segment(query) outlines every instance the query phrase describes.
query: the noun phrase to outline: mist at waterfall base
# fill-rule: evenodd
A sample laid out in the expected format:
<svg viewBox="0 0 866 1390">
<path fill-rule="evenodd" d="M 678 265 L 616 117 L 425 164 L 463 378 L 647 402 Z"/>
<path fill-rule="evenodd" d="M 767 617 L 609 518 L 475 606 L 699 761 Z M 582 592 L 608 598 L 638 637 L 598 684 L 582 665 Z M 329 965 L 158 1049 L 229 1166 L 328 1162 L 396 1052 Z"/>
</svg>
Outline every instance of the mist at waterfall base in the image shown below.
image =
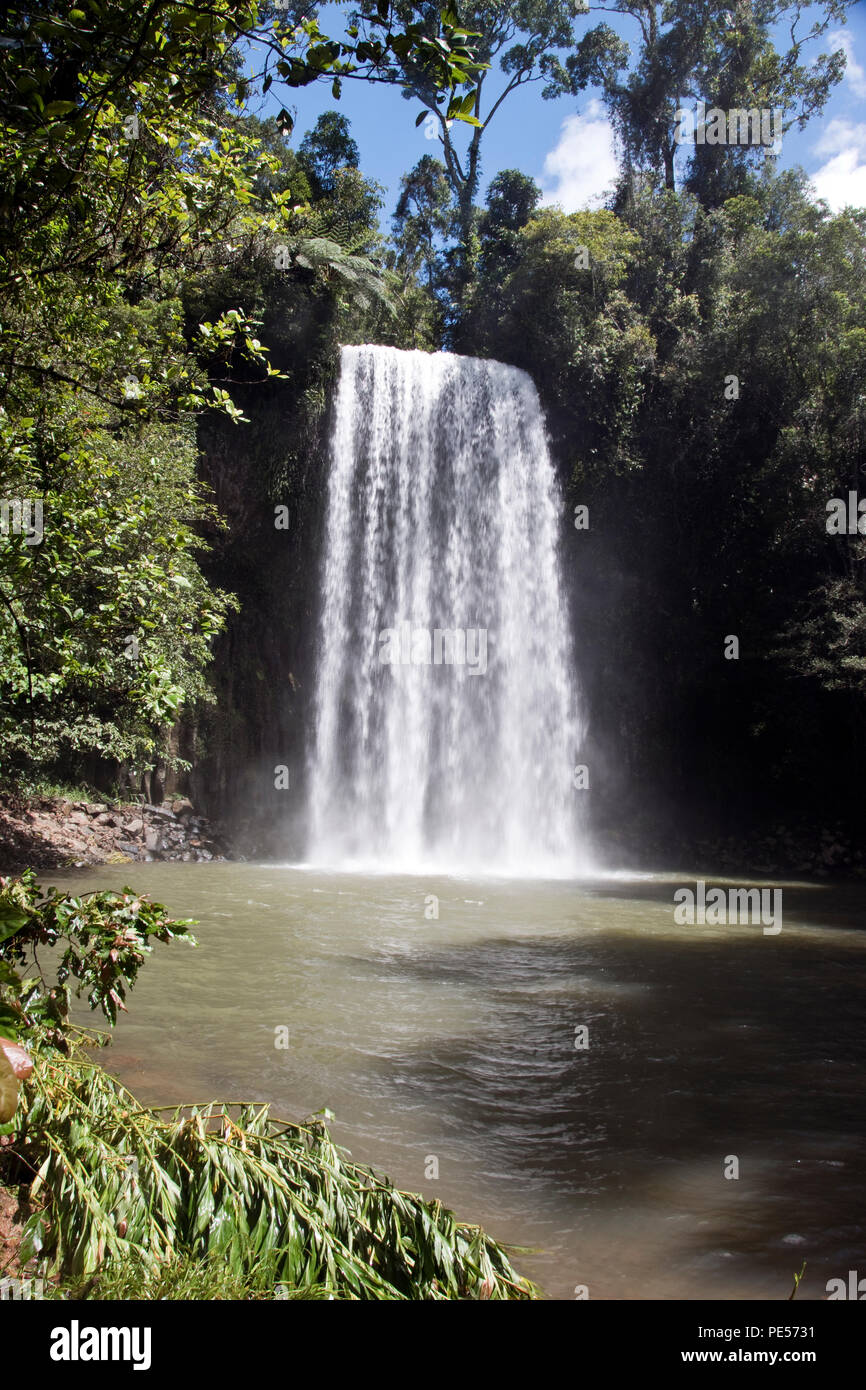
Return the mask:
<svg viewBox="0 0 866 1390">
<path fill-rule="evenodd" d="M 562 509 L 536 389 L 525 372 L 496 362 L 373 346 L 344 347 L 335 404 L 323 553 L 315 724 L 310 760 L 308 862 L 342 868 L 566 878 L 589 868 L 574 775 L 583 735 L 558 553 Z"/>
</svg>

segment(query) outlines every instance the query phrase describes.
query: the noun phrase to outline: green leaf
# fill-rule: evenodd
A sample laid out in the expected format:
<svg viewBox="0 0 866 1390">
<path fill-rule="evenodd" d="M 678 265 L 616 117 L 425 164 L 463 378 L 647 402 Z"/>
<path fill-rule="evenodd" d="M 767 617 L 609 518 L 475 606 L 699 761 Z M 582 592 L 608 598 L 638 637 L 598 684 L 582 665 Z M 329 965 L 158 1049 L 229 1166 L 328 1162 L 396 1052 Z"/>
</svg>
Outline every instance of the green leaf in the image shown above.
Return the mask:
<svg viewBox="0 0 866 1390">
<path fill-rule="evenodd" d="M 17 906 L 7 901 L 0 901 L 0 942 L 7 940 L 32 920 L 32 915 Z"/>
<path fill-rule="evenodd" d="M 20 1015 L 7 1004 L 0 1002 L 0 1036 L 12 1041 L 17 1041 L 19 1034 Z"/>
</svg>

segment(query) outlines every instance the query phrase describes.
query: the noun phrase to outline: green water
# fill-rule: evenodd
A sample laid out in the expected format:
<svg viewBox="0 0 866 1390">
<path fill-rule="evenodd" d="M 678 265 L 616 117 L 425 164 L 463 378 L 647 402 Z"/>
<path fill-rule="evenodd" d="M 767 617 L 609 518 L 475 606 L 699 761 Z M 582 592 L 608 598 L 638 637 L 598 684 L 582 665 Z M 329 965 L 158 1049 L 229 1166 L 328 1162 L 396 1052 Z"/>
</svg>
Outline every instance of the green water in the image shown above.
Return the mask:
<svg viewBox="0 0 866 1390">
<path fill-rule="evenodd" d="M 676 926 L 672 892 L 689 877 L 546 882 L 326 874 L 287 866 L 152 864 L 84 871 L 53 882 L 85 888 L 131 885 L 164 901 L 175 915 L 199 918 L 199 947 L 156 947 L 120 1023 L 106 1063 L 145 1101 L 265 1098 L 290 1119 L 327 1106 L 335 1112 L 334 1135 L 357 1159 L 375 1163 L 405 1187 L 439 1198 L 502 1239 L 540 1251 L 518 1262 L 551 1296 L 570 1299 L 581 1284 L 593 1299 L 786 1298 L 804 1258 L 808 1268 L 798 1298 L 824 1298 L 827 1279 L 866 1269 L 864 1167 L 866 888 L 784 885 L 784 927 L 773 937 L 756 925 Z M 275 1046 L 286 1028 L 289 1049 Z"/>
</svg>

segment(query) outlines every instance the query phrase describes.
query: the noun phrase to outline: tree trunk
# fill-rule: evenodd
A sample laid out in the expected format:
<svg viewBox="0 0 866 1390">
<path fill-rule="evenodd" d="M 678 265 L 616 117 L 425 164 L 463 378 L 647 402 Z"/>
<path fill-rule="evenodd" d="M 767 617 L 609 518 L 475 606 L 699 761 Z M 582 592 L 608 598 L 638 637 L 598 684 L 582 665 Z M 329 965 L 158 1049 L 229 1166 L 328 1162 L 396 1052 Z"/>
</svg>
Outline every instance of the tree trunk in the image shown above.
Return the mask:
<svg viewBox="0 0 866 1390">
<path fill-rule="evenodd" d="M 664 147 L 663 153 L 665 172 L 665 184 L 667 189 L 675 192 L 675 173 L 674 169 L 675 145 L 669 144 Z"/>
</svg>

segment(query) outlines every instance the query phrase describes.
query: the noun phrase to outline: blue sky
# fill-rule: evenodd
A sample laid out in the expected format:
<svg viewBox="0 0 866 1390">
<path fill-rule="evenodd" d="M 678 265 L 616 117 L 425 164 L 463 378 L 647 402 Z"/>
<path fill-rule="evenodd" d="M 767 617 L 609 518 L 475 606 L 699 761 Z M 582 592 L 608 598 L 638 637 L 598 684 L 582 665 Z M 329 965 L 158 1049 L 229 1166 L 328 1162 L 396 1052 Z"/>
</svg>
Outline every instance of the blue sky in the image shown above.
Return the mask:
<svg viewBox="0 0 866 1390">
<path fill-rule="evenodd" d="M 615 174 L 613 142 L 598 92 L 544 101 L 539 82 L 513 92 L 500 108 L 483 137 L 483 186 L 502 168 L 515 167 L 534 177 L 544 189 L 545 202 L 558 203 L 567 211 L 598 205 Z M 830 44 L 844 46 L 848 57 L 847 76 L 835 90 L 822 117 L 814 119 L 803 133 L 793 129 L 785 135 L 780 165 L 801 165 L 813 179 L 817 191 L 835 210 L 847 204 L 866 208 L 866 16 L 858 3 L 851 11 L 848 24 L 832 30 Z M 421 105 L 403 98 L 398 89 L 345 81 L 341 101 L 335 102 L 327 82 L 288 94 L 287 107 L 296 114 L 295 143 L 323 111 L 337 109 L 347 116 L 360 149 L 362 171 L 386 187 L 382 221 L 387 226 L 399 193 L 400 178 L 426 153 L 437 154 L 441 146 L 413 124 Z M 321 28 L 337 33 L 341 15 L 330 4 L 321 11 Z M 609 15 L 593 17 L 591 12 L 578 26 L 606 18 L 628 41 L 633 37 L 626 23 Z M 268 96 L 262 114 L 278 110 L 279 102 Z M 492 85 L 498 74 L 491 73 L 486 81 Z"/>
</svg>

